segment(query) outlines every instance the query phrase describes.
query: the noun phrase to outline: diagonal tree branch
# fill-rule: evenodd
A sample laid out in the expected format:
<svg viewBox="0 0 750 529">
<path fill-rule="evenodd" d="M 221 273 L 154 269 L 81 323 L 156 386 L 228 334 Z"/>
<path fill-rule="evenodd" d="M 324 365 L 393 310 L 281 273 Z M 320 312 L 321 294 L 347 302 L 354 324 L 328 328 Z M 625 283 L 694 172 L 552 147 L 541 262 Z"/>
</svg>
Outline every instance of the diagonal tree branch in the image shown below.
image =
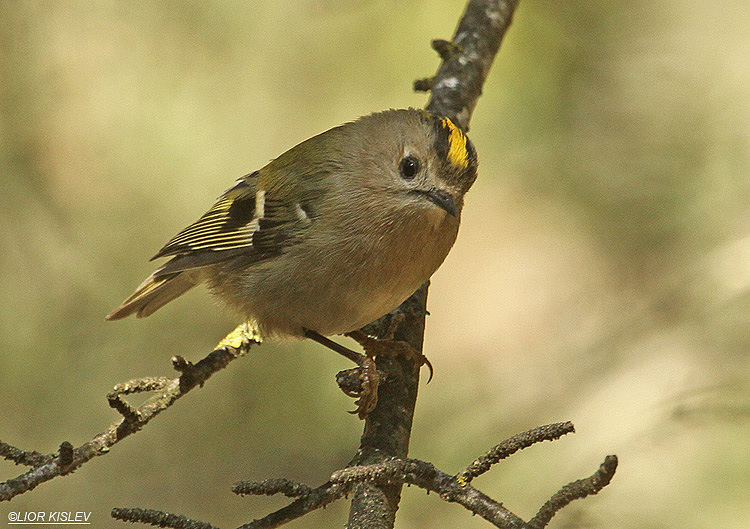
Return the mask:
<svg viewBox="0 0 750 529">
<path fill-rule="evenodd" d="M 323 508 L 327 505 L 349 494 L 352 489 L 352 485 L 335 483 L 329 481 L 316 488 L 311 490 L 308 494 L 303 495 L 285 507 L 273 512 L 262 518 L 241 526 L 237 529 L 274 529 L 303 516 L 319 508 Z M 253 494 L 258 494 L 258 492 L 253 492 Z M 245 484 L 248 486 L 253 484 Z"/>
<path fill-rule="evenodd" d="M 180 398 L 197 386 L 201 386 L 216 372 L 224 368 L 233 360 L 245 354 L 254 341 L 237 349 L 216 349 L 194 365 L 180 356 L 172 357 L 173 366 L 182 374 L 172 379 L 165 377 L 146 377 L 119 384 L 107 396 L 110 406 L 118 411 L 123 418 L 89 441 L 76 448 L 66 441 L 61 443 L 58 454 L 44 455 L 37 452 L 23 450 L 0 442 L 0 457 L 32 468 L 23 474 L 0 484 L 0 501 L 8 501 L 18 495 L 34 489 L 39 485 L 56 477 L 69 474 L 95 457 L 108 453 L 111 447 L 142 428 L 160 413 L 168 408 Z M 134 409 L 121 398 L 125 395 L 152 391 L 159 392 Z"/>
<path fill-rule="evenodd" d="M 132 508 L 133 509 L 115 508 L 111 512 L 112 518 L 133 523 L 145 523 L 159 527 L 177 529 L 219 529 L 210 524 L 188 518 L 184 516 L 172 514 L 156 510 Z"/>
<path fill-rule="evenodd" d="M 573 424 L 569 422 L 556 423 L 538 427 L 508 439 L 497 445 L 485 454 L 474 461 L 465 469 L 456 476 L 460 482 L 467 484 L 475 478 L 489 470 L 491 466 L 519 451 L 536 443 L 547 440 L 552 441 L 575 431 Z"/>
<path fill-rule="evenodd" d="M 468 130 L 471 117 L 478 100 L 482 92 L 482 88 L 503 38 L 511 23 L 513 14 L 518 4 L 518 0 L 470 0 L 452 40 L 448 45 L 442 40 L 433 41 L 433 46 L 443 59 L 436 75 L 429 80 L 431 96 L 426 108 L 431 112 L 449 117 L 464 130 Z"/>
<path fill-rule="evenodd" d="M 581 499 L 597 493 L 609 484 L 616 470 L 618 463 L 617 457 L 613 455 L 608 455 L 595 473 L 590 477 L 572 482 L 564 486 L 556 493 L 543 505 L 535 516 L 530 520 L 528 525 L 533 529 L 541 529 L 547 525 L 555 514 L 561 509 L 576 499 Z"/>
</svg>

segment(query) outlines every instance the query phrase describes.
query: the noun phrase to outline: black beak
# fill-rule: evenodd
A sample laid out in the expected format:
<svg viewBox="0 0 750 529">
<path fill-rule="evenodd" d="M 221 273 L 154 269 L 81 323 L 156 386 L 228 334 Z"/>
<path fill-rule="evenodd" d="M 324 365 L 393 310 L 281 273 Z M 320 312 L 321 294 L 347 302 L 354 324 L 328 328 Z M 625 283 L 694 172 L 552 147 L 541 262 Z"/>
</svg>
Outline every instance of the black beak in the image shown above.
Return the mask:
<svg viewBox="0 0 750 529">
<path fill-rule="evenodd" d="M 450 194 L 444 191 L 436 189 L 431 190 L 424 193 L 424 194 L 427 199 L 446 211 L 450 216 L 458 217 L 458 211 L 454 201 Z"/>
</svg>

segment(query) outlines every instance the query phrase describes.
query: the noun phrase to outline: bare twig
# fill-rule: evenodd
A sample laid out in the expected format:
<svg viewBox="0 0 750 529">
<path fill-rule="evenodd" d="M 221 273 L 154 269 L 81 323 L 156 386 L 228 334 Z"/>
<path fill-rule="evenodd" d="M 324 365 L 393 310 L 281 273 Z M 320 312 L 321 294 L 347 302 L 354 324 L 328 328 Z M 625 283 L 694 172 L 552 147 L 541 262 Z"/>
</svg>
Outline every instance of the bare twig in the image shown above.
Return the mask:
<svg viewBox="0 0 750 529">
<path fill-rule="evenodd" d="M 18 465 L 23 465 L 33 467 L 39 467 L 51 461 L 56 456 L 42 454 L 36 451 L 27 451 L 8 444 L 6 443 L 0 442 L 0 457 L 14 462 Z"/>
<path fill-rule="evenodd" d="M 618 463 L 618 458 L 614 455 L 608 455 L 598 470 L 590 477 L 572 482 L 564 486 L 547 501 L 533 518 L 530 520 L 528 525 L 533 529 L 541 529 L 546 526 L 555 514 L 561 509 L 576 499 L 581 499 L 597 493 L 609 484 L 615 473 Z"/>
<path fill-rule="evenodd" d="M 494 447 L 489 451 L 475 460 L 465 469 L 456 476 L 459 481 L 467 484 L 475 478 L 489 470 L 491 466 L 513 454 L 517 451 L 546 440 L 555 440 L 568 433 L 575 432 L 572 422 L 555 423 L 535 428 L 509 438 Z"/>
<path fill-rule="evenodd" d="M 275 529 L 314 510 L 324 507 L 332 502 L 345 496 L 351 492 L 351 486 L 346 484 L 336 484 L 329 481 L 297 499 L 288 505 L 262 518 L 241 526 L 239 529 Z"/>
<path fill-rule="evenodd" d="M 133 523 L 144 523 L 164 528 L 179 529 L 218 529 L 209 523 L 190 519 L 186 517 L 155 510 L 132 508 L 134 509 L 118 508 L 114 508 L 111 512 L 111 516 L 116 519 Z"/>
<path fill-rule="evenodd" d="M 382 485 L 392 485 L 396 483 L 409 483 L 420 487 L 428 491 L 437 492 L 443 500 L 457 503 L 490 522 L 497 527 L 508 529 L 541 529 L 547 526 L 557 512 L 575 500 L 596 494 L 609 484 L 617 468 L 617 456 L 607 456 L 597 472 L 587 478 L 575 481 L 563 487 L 549 499 L 528 523 L 507 509 L 499 502 L 487 496 L 455 476 L 451 476 L 439 470 L 427 462 L 411 459 L 400 459 L 388 461 L 373 465 L 351 467 L 335 472 L 331 478 L 332 483 L 350 484 L 360 482 L 370 482 Z"/>
<path fill-rule="evenodd" d="M 34 468 L 25 473 L 0 484 L 0 501 L 7 501 L 18 495 L 29 491 L 41 484 L 54 478 L 71 472 L 95 457 L 109 452 L 110 448 L 126 437 L 142 428 L 161 412 L 168 408 L 177 400 L 195 387 L 202 384 L 216 372 L 227 366 L 231 361 L 245 353 L 248 348 L 235 349 L 216 349 L 196 364 L 181 364 L 181 375 L 173 379 L 162 377 L 147 377 L 130 381 L 116 386 L 108 396 L 109 404 L 121 414 L 123 418 L 89 441 L 76 448 L 66 442 L 62 443 L 57 456 L 24 451 L 0 442 L 0 456 Z M 136 409 L 122 400 L 122 395 L 151 391 L 159 391 Z"/>
<path fill-rule="evenodd" d="M 241 481 L 234 484 L 231 491 L 239 495 L 273 495 L 281 493 L 288 497 L 298 497 L 310 494 L 313 490 L 307 485 L 289 480 L 284 478 L 279 478 L 275 479 L 270 479 L 262 481 Z"/>
<path fill-rule="evenodd" d="M 482 91 L 482 87 L 504 36 L 511 23 L 513 14 L 518 4 L 518 0 L 471 0 L 468 4 L 453 38 L 449 43 L 442 40 L 436 40 L 431 44 L 443 60 L 436 75 L 432 78 L 430 83 L 431 97 L 426 109 L 437 114 L 449 117 L 462 129 L 467 130 L 471 116 Z"/>
</svg>

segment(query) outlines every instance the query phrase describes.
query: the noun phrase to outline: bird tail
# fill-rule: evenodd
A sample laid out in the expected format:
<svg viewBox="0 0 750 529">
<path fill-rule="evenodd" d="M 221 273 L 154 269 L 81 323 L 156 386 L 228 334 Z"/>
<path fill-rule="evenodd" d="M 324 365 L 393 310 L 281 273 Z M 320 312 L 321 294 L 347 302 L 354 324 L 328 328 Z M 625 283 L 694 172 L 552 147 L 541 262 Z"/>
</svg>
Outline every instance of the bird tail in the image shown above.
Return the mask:
<svg viewBox="0 0 750 529">
<path fill-rule="evenodd" d="M 115 320 L 123 318 L 135 313 L 137 317 L 144 317 L 148 316 L 169 302 L 183 294 L 198 284 L 189 274 L 182 272 L 170 273 L 156 276 L 162 270 L 157 270 L 142 283 L 131 296 L 127 299 L 116 309 L 106 316 L 106 320 Z"/>
</svg>

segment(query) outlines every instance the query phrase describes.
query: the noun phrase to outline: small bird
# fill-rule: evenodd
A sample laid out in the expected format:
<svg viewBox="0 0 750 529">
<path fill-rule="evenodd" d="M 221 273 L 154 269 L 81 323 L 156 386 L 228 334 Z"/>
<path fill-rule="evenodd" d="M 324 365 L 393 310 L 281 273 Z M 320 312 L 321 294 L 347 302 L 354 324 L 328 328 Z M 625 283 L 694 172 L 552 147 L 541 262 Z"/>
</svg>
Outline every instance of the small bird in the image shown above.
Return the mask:
<svg viewBox="0 0 750 529">
<path fill-rule="evenodd" d="M 342 353 L 326 336 L 351 333 L 396 308 L 433 274 L 444 260 L 457 237 L 464 196 L 477 177 L 476 151 L 467 136 L 450 120 L 413 108 L 375 113 L 323 132 L 293 147 L 261 169 L 240 178 L 201 218 L 178 233 L 152 259 L 172 257 L 152 274 L 106 319 L 115 320 L 134 314 L 144 318 L 197 285 L 205 282 L 212 293 L 247 321 L 219 345 L 235 345 L 238 333 L 262 337 L 312 338 Z M 360 402 L 360 417 L 374 406 L 372 395 Z M 368 378 L 377 377 L 370 365 Z"/>
</svg>

